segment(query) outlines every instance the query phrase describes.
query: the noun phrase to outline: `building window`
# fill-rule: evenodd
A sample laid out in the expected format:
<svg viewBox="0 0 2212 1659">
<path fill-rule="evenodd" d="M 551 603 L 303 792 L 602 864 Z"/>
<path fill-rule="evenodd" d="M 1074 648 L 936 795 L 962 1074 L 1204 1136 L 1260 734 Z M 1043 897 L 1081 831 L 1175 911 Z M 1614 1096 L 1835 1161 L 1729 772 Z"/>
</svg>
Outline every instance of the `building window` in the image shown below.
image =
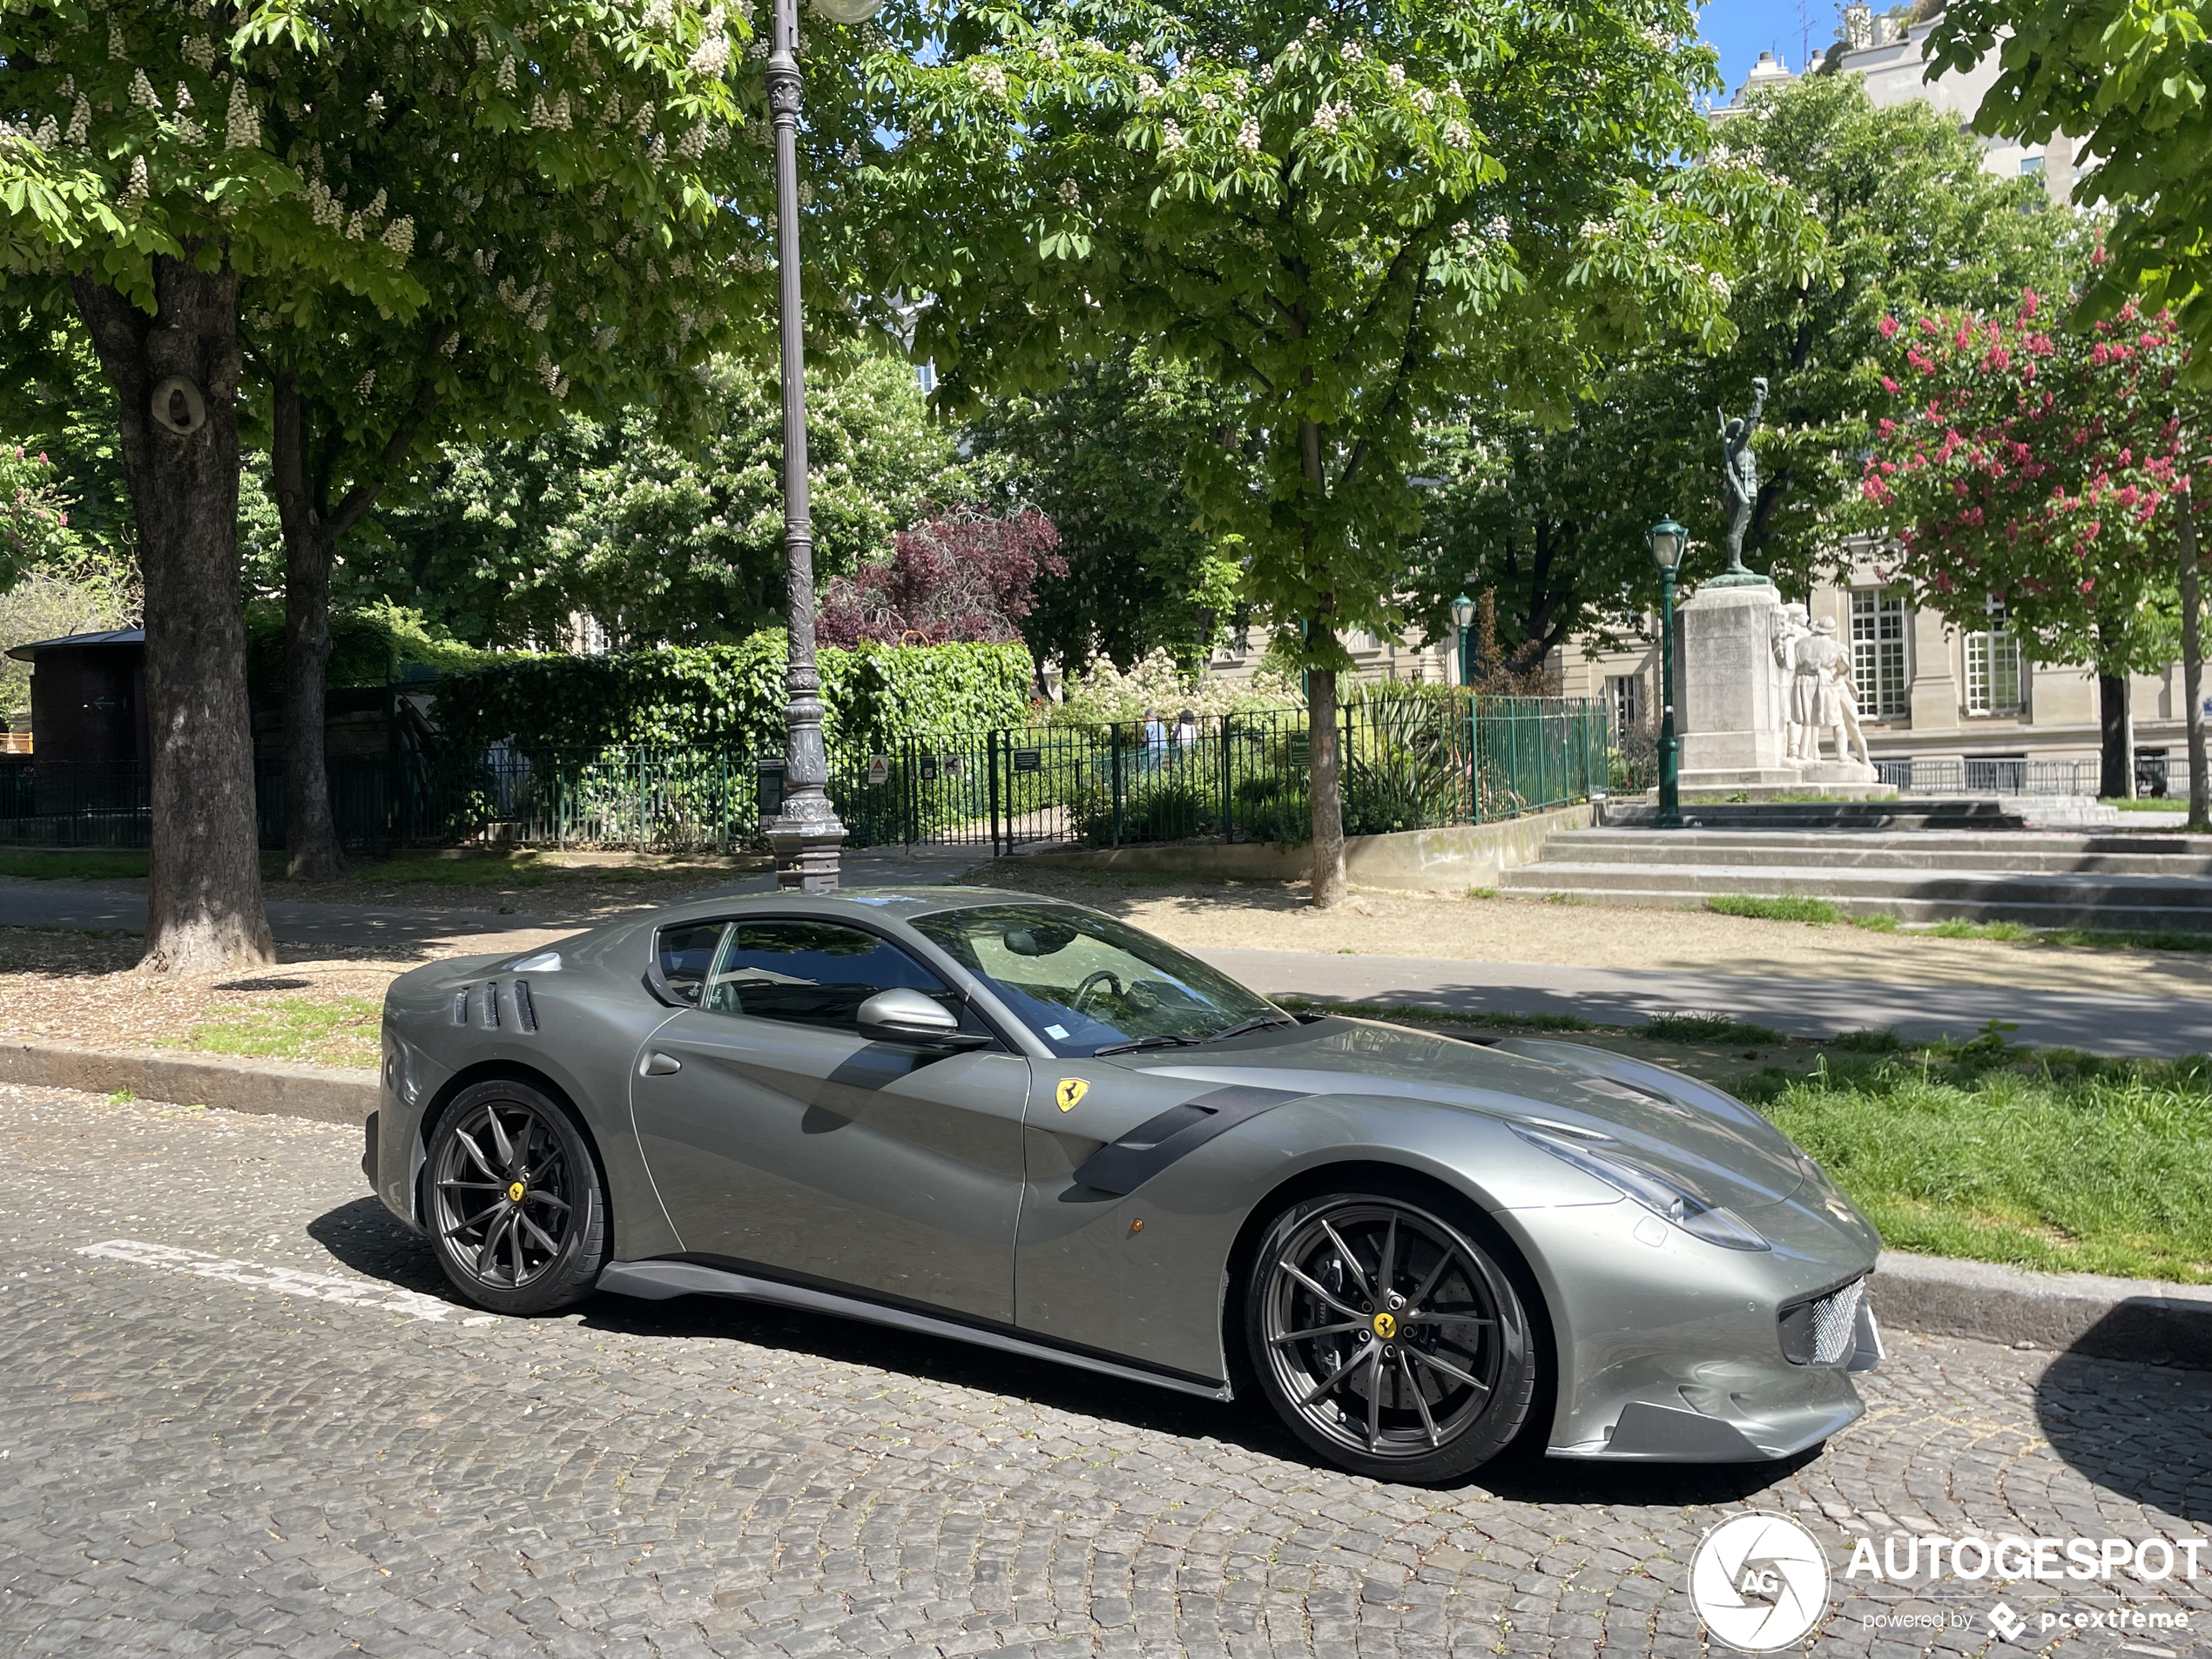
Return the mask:
<svg viewBox="0 0 2212 1659">
<path fill-rule="evenodd" d="M 2010 631 L 2005 603 L 1993 597 L 1985 601 L 1985 629 L 1966 635 L 1966 711 L 1969 715 L 2017 715 L 2022 709 L 2022 661 L 2019 643 Z"/>
<path fill-rule="evenodd" d="M 1641 731 L 1644 724 L 1642 679 L 1640 675 L 1607 677 L 1605 687 L 1616 734 L 1626 734 Z"/>
<path fill-rule="evenodd" d="M 2022 157 L 2019 165 L 2020 174 L 2024 176 L 2040 176 L 2046 172 L 2046 158 L 2042 154 Z"/>
<path fill-rule="evenodd" d="M 1906 618 L 1903 596 L 1892 590 L 1854 590 L 1851 595 L 1851 632 L 1854 689 L 1863 716 L 1879 718 L 1900 717 L 1907 711 L 1905 651 Z"/>
</svg>

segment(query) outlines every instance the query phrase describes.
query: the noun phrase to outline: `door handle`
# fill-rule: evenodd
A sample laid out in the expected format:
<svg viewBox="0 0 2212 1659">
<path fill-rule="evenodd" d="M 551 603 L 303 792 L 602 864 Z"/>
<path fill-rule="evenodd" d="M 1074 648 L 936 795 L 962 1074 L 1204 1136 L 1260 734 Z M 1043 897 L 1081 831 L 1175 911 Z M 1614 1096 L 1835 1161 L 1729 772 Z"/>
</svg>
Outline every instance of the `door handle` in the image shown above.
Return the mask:
<svg viewBox="0 0 2212 1659">
<path fill-rule="evenodd" d="M 681 1071 L 681 1062 L 662 1051 L 650 1051 L 640 1067 L 641 1076 L 667 1076 Z"/>
</svg>

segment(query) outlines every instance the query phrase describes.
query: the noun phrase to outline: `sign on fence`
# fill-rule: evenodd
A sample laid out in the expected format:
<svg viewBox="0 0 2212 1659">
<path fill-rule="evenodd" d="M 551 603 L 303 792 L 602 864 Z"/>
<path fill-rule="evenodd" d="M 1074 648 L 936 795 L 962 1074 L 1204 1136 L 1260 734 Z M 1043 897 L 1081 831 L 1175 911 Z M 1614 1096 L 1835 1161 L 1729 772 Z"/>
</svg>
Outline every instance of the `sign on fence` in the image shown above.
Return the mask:
<svg viewBox="0 0 2212 1659">
<path fill-rule="evenodd" d="M 758 815 L 762 822 L 780 813 L 784 794 L 784 761 L 763 761 L 757 765 Z"/>
<path fill-rule="evenodd" d="M 888 757 L 882 754 L 873 754 L 869 757 L 866 780 L 868 786 L 881 786 L 888 782 Z"/>
<path fill-rule="evenodd" d="M 1017 772 L 1037 772 L 1042 770 L 1042 749 L 1031 747 L 1012 750 L 1013 770 Z"/>
</svg>

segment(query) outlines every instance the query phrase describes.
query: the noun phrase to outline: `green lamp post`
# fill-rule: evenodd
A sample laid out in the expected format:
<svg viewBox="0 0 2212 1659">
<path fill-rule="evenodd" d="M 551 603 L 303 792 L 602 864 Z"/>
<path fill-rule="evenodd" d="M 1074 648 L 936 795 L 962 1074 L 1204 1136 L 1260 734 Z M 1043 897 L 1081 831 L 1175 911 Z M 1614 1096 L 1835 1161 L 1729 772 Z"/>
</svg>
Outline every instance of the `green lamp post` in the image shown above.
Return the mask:
<svg viewBox="0 0 2212 1659">
<path fill-rule="evenodd" d="M 1662 583 L 1661 630 L 1662 684 L 1662 718 L 1658 748 L 1659 766 L 1657 827 L 1679 829 L 1683 824 L 1679 799 L 1679 746 L 1676 726 L 1676 689 L 1673 611 L 1676 570 L 1685 545 L 1687 533 L 1684 527 L 1668 517 L 1647 531 L 1647 543 L 1660 573 Z"/>
<path fill-rule="evenodd" d="M 1460 683 L 1462 687 L 1471 687 L 1474 681 L 1472 662 L 1473 651 L 1473 624 L 1476 610 L 1476 603 L 1463 592 L 1450 604 L 1450 614 L 1457 631 Z"/>
</svg>

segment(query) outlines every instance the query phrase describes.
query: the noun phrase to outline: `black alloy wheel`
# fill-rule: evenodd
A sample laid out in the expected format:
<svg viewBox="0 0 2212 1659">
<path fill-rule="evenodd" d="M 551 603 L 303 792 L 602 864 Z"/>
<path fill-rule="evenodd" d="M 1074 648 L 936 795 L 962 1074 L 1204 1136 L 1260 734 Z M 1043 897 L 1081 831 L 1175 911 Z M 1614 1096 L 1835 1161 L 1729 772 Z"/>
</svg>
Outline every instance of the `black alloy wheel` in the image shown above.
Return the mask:
<svg viewBox="0 0 2212 1659">
<path fill-rule="evenodd" d="M 590 1294 L 607 1255 L 603 1178 L 588 1144 L 567 1113 L 540 1091 L 519 1082 L 498 1079 L 465 1090 L 445 1112 L 435 1134 L 426 1170 L 426 1217 L 442 1267 L 458 1291 L 477 1305 L 505 1314 L 536 1314 L 565 1306 Z"/>
<path fill-rule="evenodd" d="M 1527 1421 L 1539 1369 L 1525 1308 L 1507 1272 L 1471 1236 L 1424 1204 L 1379 1193 L 1344 1193 L 1295 1203 L 1264 1235 L 1251 1271 L 1245 1310 L 1249 1349 L 1264 1388 L 1287 1425 L 1312 1448 L 1339 1466 L 1386 1480 L 1434 1480 L 1463 1475 L 1506 1448 Z"/>
</svg>

